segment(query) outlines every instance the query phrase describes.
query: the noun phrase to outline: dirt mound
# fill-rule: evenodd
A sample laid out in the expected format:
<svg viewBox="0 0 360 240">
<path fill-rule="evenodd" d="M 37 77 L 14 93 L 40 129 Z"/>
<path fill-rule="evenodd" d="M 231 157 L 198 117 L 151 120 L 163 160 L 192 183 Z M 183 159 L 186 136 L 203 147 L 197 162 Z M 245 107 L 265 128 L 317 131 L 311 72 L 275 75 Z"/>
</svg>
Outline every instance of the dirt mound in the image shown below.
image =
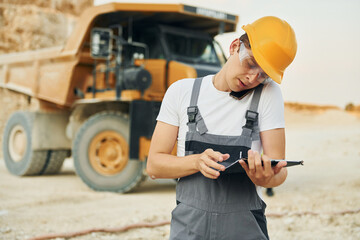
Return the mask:
<svg viewBox="0 0 360 240">
<path fill-rule="evenodd" d="M 360 105 L 355 105 L 352 103 L 350 103 L 346 105 L 345 110 L 348 112 L 357 116 L 360 116 Z"/>
<path fill-rule="evenodd" d="M 307 128 L 315 126 L 325 128 L 343 125 L 360 124 L 360 115 L 352 114 L 338 107 L 334 106 L 322 106 L 302 104 L 298 104 L 294 106 L 287 103 L 285 105 L 285 117 L 286 127 L 295 127 L 295 125 L 297 129 L 303 128 Z"/>
<path fill-rule="evenodd" d="M 314 113 L 314 112 L 321 113 L 327 110 L 339 110 L 340 108 L 336 106 L 330 105 L 324 105 L 306 104 L 302 103 L 286 102 L 285 105 L 286 108 L 296 111 L 306 111 Z"/>
<path fill-rule="evenodd" d="M 0 54 L 3 53 L 17 52 L 64 45 L 76 23 L 77 17 L 88 7 L 92 5 L 93 0 L 52 0 L 48 1 L 44 0 L 11 0 L 7 1 L 0 1 Z"/>
<path fill-rule="evenodd" d="M 0 3 L 12 5 L 32 5 L 49 10 L 50 9 L 56 10 L 62 13 L 66 13 L 74 15 L 80 15 L 83 11 L 86 8 L 92 5 L 93 5 L 93 0 L 0 0 Z"/>
</svg>

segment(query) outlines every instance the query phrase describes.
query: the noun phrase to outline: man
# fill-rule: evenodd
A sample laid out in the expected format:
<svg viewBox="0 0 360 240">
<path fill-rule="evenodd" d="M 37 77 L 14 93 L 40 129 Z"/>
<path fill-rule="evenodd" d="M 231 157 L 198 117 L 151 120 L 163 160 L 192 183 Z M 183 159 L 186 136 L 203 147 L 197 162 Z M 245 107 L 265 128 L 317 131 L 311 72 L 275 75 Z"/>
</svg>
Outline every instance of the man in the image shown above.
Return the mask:
<svg viewBox="0 0 360 240">
<path fill-rule="evenodd" d="M 264 213 L 266 206 L 261 197 L 261 187 L 271 188 L 278 186 L 284 182 L 287 176 L 286 163 L 281 162 L 272 168 L 269 159 L 285 159 L 284 106 L 279 84 L 282 80 L 284 70 L 294 59 L 297 47 L 294 31 L 288 23 L 276 17 L 264 17 L 243 27 L 246 33 L 231 43 L 229 60 L 216 75 L 197 79 L 186 79 L 176 82 L 170 86 L 163 100 L 156 127 L 152 139 L 147 166 L 148 175 L 153 178 L 179 178 L 176 193 L 177 206 L 172 213 L 170 239 L 268 239 L 266 220 Z M 177 140 L 177 157 L 170 154 Z M 237 159 L 248 157 L 247 163 Z"/>
</svg>

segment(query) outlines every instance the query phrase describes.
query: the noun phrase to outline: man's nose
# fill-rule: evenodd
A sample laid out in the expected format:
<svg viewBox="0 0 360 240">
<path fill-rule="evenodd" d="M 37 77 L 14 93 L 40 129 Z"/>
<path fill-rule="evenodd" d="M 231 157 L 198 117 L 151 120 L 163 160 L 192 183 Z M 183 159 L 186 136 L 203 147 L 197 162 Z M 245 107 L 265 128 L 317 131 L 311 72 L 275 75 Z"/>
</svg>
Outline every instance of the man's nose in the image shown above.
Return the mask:
<svg viewBox="0 0 360 240">
<path fill-rule="evenodd" d="M 258 74 L 248 74 L 247 77 L 250 84 L 251 82 L 251 84 L 255 82 L 257 79 Z"/>
</svg>

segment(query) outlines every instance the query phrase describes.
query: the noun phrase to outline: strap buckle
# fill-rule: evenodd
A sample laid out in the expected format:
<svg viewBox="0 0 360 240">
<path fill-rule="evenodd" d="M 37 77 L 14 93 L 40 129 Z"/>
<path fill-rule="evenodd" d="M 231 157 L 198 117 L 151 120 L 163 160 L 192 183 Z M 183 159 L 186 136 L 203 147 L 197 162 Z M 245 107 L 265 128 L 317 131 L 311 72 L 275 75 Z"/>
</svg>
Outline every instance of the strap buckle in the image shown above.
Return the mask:
<svg viewBox="0 0 360 240">
<path fill-rule="evenodd" d="M 196 114 L 198 113 L 198 109 L 197 106 L 191 106 L 187 108 L 187 113 L 189 121 L 189 123 L 193 123 L 195 122 Z"/>
<path fill-rule="evenodd" d="M 245 117 L 246 118 L 246 122 L 245 127 L 248 128 L 252 129 L 254 125 L 254 124 L 257 120 L 258 118 L 258 114 L 259 116 L 258 112 L 253 111 L 249 110 L 247 110 Z"/>
<path fill-rule="evenodd" d="M 246 115 L 245 114 L 246 119 L 252 121 L 256 121 L 258 118 L 258 112 L 253 111 L 249 110 L 247 110 Z"/>
</svg>

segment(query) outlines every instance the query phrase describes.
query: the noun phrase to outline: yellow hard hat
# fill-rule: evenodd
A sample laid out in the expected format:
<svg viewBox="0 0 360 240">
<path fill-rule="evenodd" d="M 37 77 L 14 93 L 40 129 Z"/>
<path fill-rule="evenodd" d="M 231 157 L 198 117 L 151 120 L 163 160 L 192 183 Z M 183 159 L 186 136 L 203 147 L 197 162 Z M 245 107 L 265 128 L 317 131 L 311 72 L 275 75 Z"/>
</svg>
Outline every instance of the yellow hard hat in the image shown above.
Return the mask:
<svg viewBox="0 0 360 240">
<path fill-rule="evenodd" d="M 247 33 L 253 54 L 256 61 L 267 75 L 276 82 L 280 84 L 281 83 L 284 71 L 293 60 L 295 57 L 297 49 L 297 43 L 294 31 L 290 25 L 285 21 L 276 17 L 271 16 L 267 16 L 259 19 L 250 24 L 242 26 L 242 29 Z"/>
</svg>

